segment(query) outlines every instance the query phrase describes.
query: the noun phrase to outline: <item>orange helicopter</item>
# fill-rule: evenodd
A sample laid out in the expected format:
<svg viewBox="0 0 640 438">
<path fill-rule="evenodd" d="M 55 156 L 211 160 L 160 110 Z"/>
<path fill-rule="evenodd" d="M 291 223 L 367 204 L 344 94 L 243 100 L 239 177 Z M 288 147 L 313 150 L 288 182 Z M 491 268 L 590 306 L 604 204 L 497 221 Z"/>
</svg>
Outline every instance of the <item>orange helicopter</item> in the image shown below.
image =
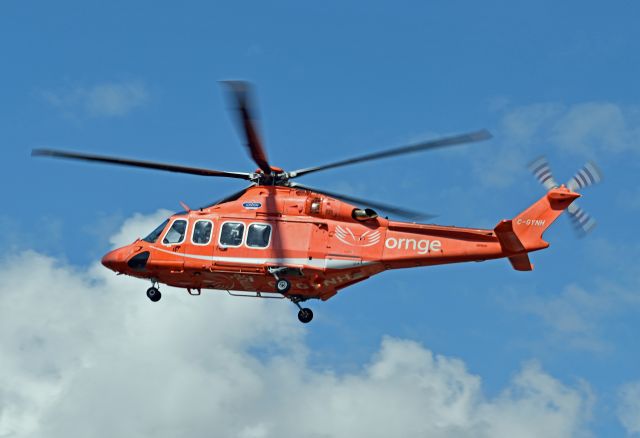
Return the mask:
<svg viewBox="0 0 640 438">
<path fill-rule="evenodd" d="M 233 295 L 269 298 L 288 298 L 299 308 L 298 319 L 305 324 L 312 320 L 313 312 L 300 304 L 310 299 L 327 300 L 346 287 L 367 279 L 386 270 L 502 258 L 507 258 L 515 270 L 528 271 L 534 269 L 527 254 L 550 246 L 541 238 L 544 232 L 567 208 L 577 229 L 586 234 L 596 222 L 572 202 L 581 195 L 575 191 L 601 181 L 600 173 L 593 163 L 587 163 L 566 185 L 557 185 L 544 158 L 532 162 L 531 169 L 548 191 L 545 195 L 512 219 L 500 221 L 494 229 L 466 228 L 390 220 L 379 216 L 376 210 L 415 220 L 430 215 L 308 187 L 291 180 L 311 173 L 372 160 L 489 139 L 491 135 L 485 130 L 433 140 L 288 172 L 269 164 L 254 118 L 250 85 L 240 81 L 227 81 L 226 85 L 237 108 L 237 118 L 250 155 L 259 168 L 253 173 L 231 172 L 46 149 L 34 149 L 31 155 L 80 160 L 206 176 L 242 179 L 252 182 L 249 187 L 202 208 L 190 209 L 182 203 L 185 211 L 174 214 L 144 238 L 110 252 L 103 257 L 102 264 L 117 273 L 150 280 L 152 285 L 146 292 L 152 302 L 160 301 L 159 283 L 186 289 L 191 295 L 199 295 L 203 289 L 225 290 Z"/>
</svg>

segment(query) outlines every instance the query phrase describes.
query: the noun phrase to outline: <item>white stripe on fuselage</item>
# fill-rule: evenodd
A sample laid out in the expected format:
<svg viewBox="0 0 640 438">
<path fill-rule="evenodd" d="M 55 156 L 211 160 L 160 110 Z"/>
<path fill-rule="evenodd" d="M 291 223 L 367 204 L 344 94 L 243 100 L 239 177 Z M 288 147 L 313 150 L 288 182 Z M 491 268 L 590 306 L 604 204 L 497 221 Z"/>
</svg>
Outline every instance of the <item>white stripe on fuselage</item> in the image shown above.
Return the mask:
<svg viewBox="0 0 640 438">
<path fill-rule="evenodd" d="M 305 266 L 320 269 L 326 268 L 333 269 L 346 269 L 360 266 L 373 264 L 374 262 L 355 260 L 331 259 L 332 258 L 321 259 L 295 258 L 264 258 L 242 257 L 230 257 L 210 256 L 175 252 L 152 246 L 155 250 L 180 257 L 218 262 L 236 263 L 240 264 L 257 265 L 270 264 L 288 266 Z"/>
</svg>

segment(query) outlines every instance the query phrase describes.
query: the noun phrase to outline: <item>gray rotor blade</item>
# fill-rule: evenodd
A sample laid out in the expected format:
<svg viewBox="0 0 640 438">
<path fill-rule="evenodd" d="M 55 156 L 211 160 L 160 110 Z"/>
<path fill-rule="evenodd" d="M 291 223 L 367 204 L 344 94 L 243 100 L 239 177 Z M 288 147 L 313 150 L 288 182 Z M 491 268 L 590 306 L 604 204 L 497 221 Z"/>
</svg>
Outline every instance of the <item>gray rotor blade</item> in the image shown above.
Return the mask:
<svg viewBox="0 0 640 438">
<path fill-rule="evenodd" d="M 567 188 L 573 191 L 582 189 L 593 185 L 599 183 L 602 179 L 602 174 L 597 166 L 592 162 L 587 162 L 572 178 L 567 184 Z"/>
<path fill-rule="evenodd" d="M 421 212 L 414 211 L 377 202 L 374 202 L 367 200 L 341 194 L 334 193 L 321 189 L 316 189 L 296 183 L 290 183 L 290 187 L 298 188 L 314 192 L 359 205 L 363 207 L 371 207 L 374 209 L 385 212 L 390 213 L 410 219 L 414 220 L 423 219 L 428 219 L 436 217 L 436 215 L 428 214 Z"/>
<path fill-rule="evenodd" d="M 537 180 L 548 190 L 560 186 L 553 177 L 550 167 L 547 160 L 544 156 L 535 160 L 529 164 L 529 168 Z"/>
<path fill-rule="evenodd" d="M 593 230 L 597 223 L 593 218 L 574 202 L 568 207 L 567 211 L 571 220 L 571 222 L 575 230 L 579 237 L 583 237 L 591 231 Z"/>
<path fill-rule="evenodd" d="M 465 134 L 428 141 L 412 145 L 400 147 L 373 153 L 318 166 L 301 169 L 288 173 L 291 178 L 297 177 L 305 174 L 368 161 L 380 159 L 405 154 L 413 153 L 431 149 L 487 140 L 493 136 L 486 130 L 482 130 Z"/>
<path fill-rule="evenodd" d="M 251 157 L 261 170 L 267 175 L 271 173 L 271 169 L 259 134 L 255 108 L 253 101 L 251 87 L 250 83 L 243 81 L 221 81 L 227 87 L 237 108 L 237 121 L 244 138 L 246 147 Z"/>
<path fill-rule="evenodd" d="M 170 164 L 136 160 L 130 159 L 89 154 L 47 149 L 33 149 L 31 155 L 37 157 L 46 157 L 78 160 L 124 166 L 143 168 L 173 172 L 178 173 L 217 177 L 225 177 L 249 180 L 253 174 L 240 172 L 231 172 L 191 167 Z"/>
</svg>

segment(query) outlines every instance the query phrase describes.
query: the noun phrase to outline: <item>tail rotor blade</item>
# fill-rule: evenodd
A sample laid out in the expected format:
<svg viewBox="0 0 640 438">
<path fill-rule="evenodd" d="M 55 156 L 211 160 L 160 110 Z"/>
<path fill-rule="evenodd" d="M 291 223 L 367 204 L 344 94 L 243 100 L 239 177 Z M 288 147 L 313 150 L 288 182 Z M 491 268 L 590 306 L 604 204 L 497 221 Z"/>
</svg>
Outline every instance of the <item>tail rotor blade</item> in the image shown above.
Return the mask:
<svg viewBox="0 0 640 438">
<path fill-rule="evenodd" d="M 537 180 L 548 190 L 560 186 L 555 180 L 552 173 L 550 166 L 546 158 L 544 156 L 537 159 L 530 163 L 529 168 Z"/>
<path fill-rule="evenodd" d="M 573 191 L 579 190 L 593 185 L 599 183 L 602 179 L 602 175 L 600 171 L 596 165 L 592 162 L 587 162 L 573 177 L 567 184 L 567 188 Z"/>
<path fill-rule="evenodd" d="M 597 223 L 593 218 L 574 202 L 569 207 L 567 210 L 573 226 L 575 230 L 579 237 L 583 237 L 593 230 Z"/>
<path fill-rule="evenodd" d="M 594 163 L 588 161 L 565 186 L 570 190 L 575 191 L 593 185 L 601 181 L 602 174 Z M 593 230 L 597 224 L 596 220 L 574 202 L 567 207 L 567 212 L 578 237 L 583 237 Z M 529 168 L 538 181 L 548 190 L 559 187 L 559 185 L 554 178 L 550 167 L 545 157 L 541 157 L 530 163 Z"/>
</svg>

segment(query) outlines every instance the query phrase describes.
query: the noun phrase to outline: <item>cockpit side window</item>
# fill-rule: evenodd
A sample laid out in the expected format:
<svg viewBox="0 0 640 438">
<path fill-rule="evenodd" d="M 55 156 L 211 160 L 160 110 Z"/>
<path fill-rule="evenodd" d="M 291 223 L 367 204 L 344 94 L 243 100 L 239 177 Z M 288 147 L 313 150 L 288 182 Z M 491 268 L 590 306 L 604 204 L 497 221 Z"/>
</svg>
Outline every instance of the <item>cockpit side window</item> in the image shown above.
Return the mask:
<svg viewBox="0 0 640 438">
<path fill-rule="evenodd" d="M 183 219 L 176 219 L 172 224 L 170 228 L 167 232 L 162 242 L 164 244 L 178 244 L 183 242 L 185 237 L 187 225 L 187 221 Z"/>
<path fill-rule="evenodd" d="M 194 226 L 192 237 L 192 242 L 197 245 L 206 245 L 210 242 L 211 238 L 212 231 L 213 225 L 212 221 L 208 220 L 197 220 Z"/>
<path fill-rule="evenodd" d="M 165 228 L 169 221 L 169 219 L 167 219 L 155 229 L 147 236 L 142 240 L 145 241 L 149 243 L 155 243 L 162 232 Z"/>
<path fill-rule="evenodd" d="M 235 222 L 227 222 L 222 225 L 221 229 L 219 242 L 221 246 L 232 247 L 237 247 L 241 245 L 243 240 L 244 228 L 245 227 L 243 223 Z"/>
<path fill-rule="evenodd" d="M 271 226 L 267 224 L 254 223 L 254 224 L 249 225 L 247 237 L 246 241 L 246 245 L 251 248 L 265 248 L 269 246 L 271 235 Z"/>
</svg>

